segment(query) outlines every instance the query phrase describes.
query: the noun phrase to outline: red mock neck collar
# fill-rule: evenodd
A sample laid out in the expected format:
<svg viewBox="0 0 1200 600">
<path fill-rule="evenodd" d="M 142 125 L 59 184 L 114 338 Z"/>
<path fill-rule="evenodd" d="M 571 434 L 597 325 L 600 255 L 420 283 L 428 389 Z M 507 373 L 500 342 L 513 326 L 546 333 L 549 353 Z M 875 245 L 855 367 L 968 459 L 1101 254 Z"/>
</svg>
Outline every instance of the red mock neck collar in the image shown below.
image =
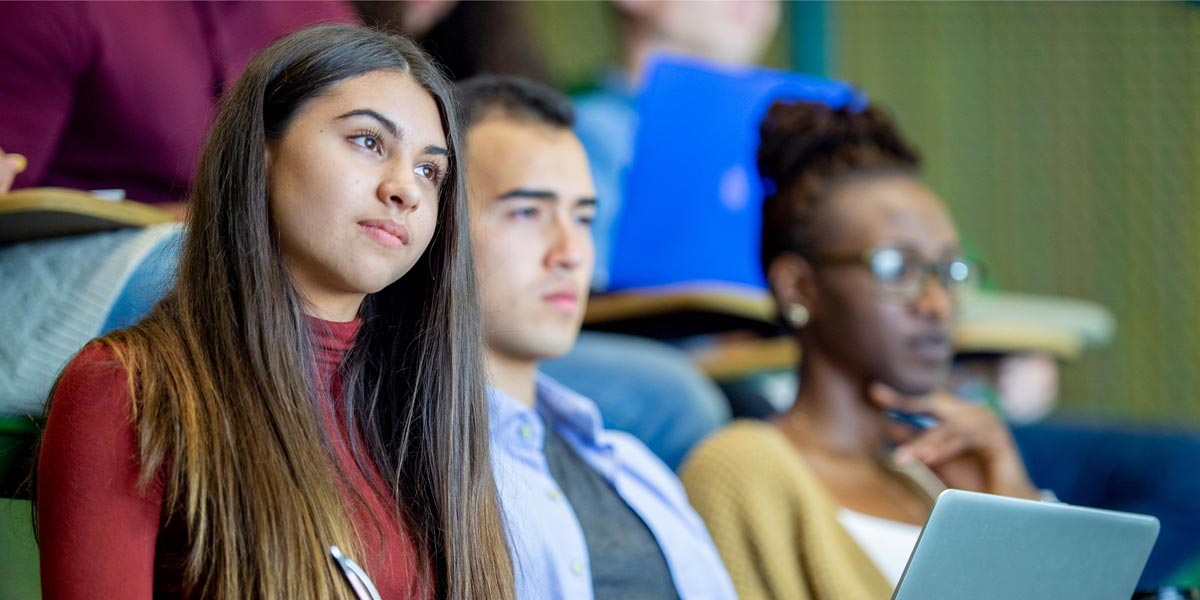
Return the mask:
<svg viewBox="0 0 1200 600">
<path fill-rule="evenodd" d="M 333 322 L 306 315 L 306 319 L 309 327 L 314 355 L 318 364 L 323 369 L 336 369 L 341 363 L 344 357 L 354 345 L 362 320 L 358 318 L 348 322 Z"/>
</svg>

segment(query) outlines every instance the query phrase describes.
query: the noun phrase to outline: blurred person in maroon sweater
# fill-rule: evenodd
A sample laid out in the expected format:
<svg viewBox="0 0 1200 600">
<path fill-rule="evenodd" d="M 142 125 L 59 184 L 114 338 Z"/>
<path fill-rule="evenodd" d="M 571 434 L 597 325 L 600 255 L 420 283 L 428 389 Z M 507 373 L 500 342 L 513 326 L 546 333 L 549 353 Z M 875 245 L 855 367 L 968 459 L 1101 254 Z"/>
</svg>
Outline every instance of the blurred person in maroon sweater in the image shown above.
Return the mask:
<svg viewBox="0 0 1200 600">
<path fill-rule="evenodd" d="M 52 186 L 85 190 L 120 189 L 132 200 L 156 204 L 181 218 L 203 143 L 221 100 L 255 53 L 276 39 L 311 24 L 327 22 L 357 23 L 356 13 L 348 2 L 0 2 L 0 195 L 9 189 Z M 0 336 L 9 341 L 0 351 L 0 412 L 38 413 L 56 372 L 88 339 L 139 320 L 172 284 L 180 240 L 180 228 L 166 225 L 0 245 L 0 279 L 12 284 L 0 292 L 0 303 L 13 317 L 0 322 Z"/>
<path fill-rule="evenodd" d="M 0 64 L 5 65 L 0 81 L 0 149 L 22 155 L 28 163 L 12 182 L 14 188 L 49 186 L 83 189 L 123 189 L 129 198 L 180 210 L 193 178 L 200 151 L 222 95 L 233 85 L 253 55 L 276 39 L 309 25 L 328 22 L 357 23 L 352 5 L 341 2 L 0 2 Z M 5 170 L 16 171 L 14 161 L 0 160 L 0 193 L 4 192 Z"/>
</svg>

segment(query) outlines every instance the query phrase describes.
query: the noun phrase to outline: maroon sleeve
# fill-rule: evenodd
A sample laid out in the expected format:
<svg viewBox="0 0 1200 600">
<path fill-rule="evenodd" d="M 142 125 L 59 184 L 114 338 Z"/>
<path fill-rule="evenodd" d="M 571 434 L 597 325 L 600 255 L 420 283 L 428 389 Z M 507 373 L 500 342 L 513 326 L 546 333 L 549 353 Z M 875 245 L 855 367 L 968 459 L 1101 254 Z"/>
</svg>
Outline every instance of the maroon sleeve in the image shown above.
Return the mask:
<svg viewBox="0 0 1200 600">
<path fill-rule="evenodd" d="M 16 177 L 13 188 L 39 186 L 52 161 L 73 108 L 77 79 L 83 73 L 90 58 L 93 39 L 81 25 L 80 5 L 74 3 L 0 2 L 0 82 L 0 147 L 4 152 L 24 154 L 28 160 L 27 170 Z"/>
<path fill-rule="evenodd" d="M 66 368 L 53 397 L 39 457 L 37 492 L 43 598 L 146 599 L 152 598 L 155 549 L 159 528 L 162 500 L 162 486 L 154 482 L 143 496 L 136 488 L 139 471 L 134 430 L 131 424 L 131 404 L 125 372 L 109 348 L 95 342 L 83 350 Z"/>
</svg>

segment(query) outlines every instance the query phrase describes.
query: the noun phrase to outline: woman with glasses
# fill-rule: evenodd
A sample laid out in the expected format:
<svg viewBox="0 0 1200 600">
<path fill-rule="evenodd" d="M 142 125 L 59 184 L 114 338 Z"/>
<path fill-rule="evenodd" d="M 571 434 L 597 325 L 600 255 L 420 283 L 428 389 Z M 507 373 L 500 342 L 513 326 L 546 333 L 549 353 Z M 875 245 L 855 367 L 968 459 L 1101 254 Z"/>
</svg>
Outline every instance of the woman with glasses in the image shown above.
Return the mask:
<svg viewBox="0 0 1200 600">
<path fill-rule="evenodd" d="M 330 25 L 295 32 L 257 55 L 224 102 L 199 165 L 176 286 L 142 322 L 85 346 L 60 375 L 50 406 L 34 488 L 45 598 L 113 598 L 326 599 L 363 597 L 476 599 L 513 597 L 513 578 L 490 465 L 479 320 L 454 105 L 447 82 L 427 56 L 403 38 L 354 27 Z"/>
<path fill-rule="evenodd" d="M 799 387 L 793 407 L 770 422 L 739 421 L 710 438 L 692 453 L 681 474 L 691 500 L 708 526 L 742 598 L 818 599 L 887 598 L 900 576 L 938 491 L 946 486 L 1026 498 L 1039 498 L 1007 429 L 987 408 L 969 404 L 941 390 L 954 354 L 951 336 L 957 296 L 978 278 L 978 267 L 963 257 L 955 226 L 942 200 L 918 178 L 919 157 L 878 107 L 833 109 L 819 104 L 778 102 L 761 123 L 760 173 L 774 183 L 763 206 L 762 260 L 772 294 L 800 346 Z"/>
</svg>

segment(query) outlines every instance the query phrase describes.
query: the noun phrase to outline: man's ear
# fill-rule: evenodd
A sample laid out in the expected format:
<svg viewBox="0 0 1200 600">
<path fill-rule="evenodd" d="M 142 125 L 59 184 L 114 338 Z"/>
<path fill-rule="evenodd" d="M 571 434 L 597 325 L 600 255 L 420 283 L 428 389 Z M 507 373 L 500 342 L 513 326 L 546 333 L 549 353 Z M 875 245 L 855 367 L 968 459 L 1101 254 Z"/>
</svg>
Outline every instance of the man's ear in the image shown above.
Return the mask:
<svg viewBox="0 0 1200 600">
<path fill-rule="evenodd" d="M 812 264 L 795 252 L 784 252 L 775 257 L 768 266 L 767 281 L 773 296 L 782 313 L 788 306 L 798 304 L 806 308 L 811 318 L 816 316 L 818 308 L 817 287 L 814 279 L 815 273 Z"/>
</svg>

